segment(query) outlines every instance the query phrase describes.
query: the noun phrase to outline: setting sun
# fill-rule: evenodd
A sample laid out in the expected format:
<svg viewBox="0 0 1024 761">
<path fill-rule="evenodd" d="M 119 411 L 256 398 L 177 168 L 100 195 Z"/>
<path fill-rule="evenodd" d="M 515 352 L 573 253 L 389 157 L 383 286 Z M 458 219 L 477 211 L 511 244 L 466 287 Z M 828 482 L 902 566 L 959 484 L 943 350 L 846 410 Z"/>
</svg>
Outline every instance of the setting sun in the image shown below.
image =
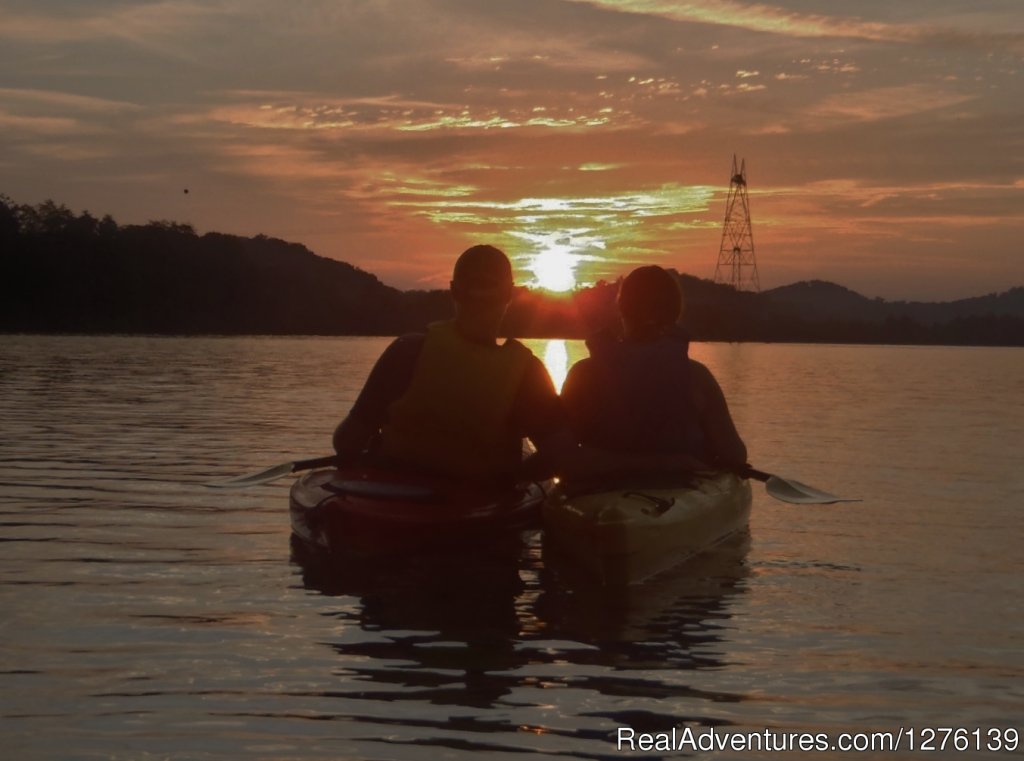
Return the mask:
<svg viewBox="0 0 1024 761">
<path fill-rule="evenodd" d="M 574 288 L 577 284 L 575 271 L 578 261 L 577 257 L 570 253 L 567 246 L 556 246 L 545 250 L 533 256 L 529 266 L 535 277 L 535 284 L 540 287 L 553 292 L 565 292 Z"/>
<path fill-rule="evenodd" d="M 508 235 L 517 241 L 510 246 L 521 251 L 514 256 L 514 265 L 522 278 L 522 284 L 532 288 L 539 288 L 552 293 L 564 293 L 591 285 L 596 279 L 594 271 L 596 267 L 600 277 L 609 264 L 607 235 L 603 220 L 594 219 L 590 225 L 579 224 L 583 214 L 577 210 L 573 225 L 565 224 L 566 220 L 544 219 L 546 230 L 536 230 L 539 220 L 535 214 L 513 220 Z M 576 206 L 582 202 L 577 199 L 542 199 L 550 203 L 558 202 L 563 205 Z"/>
</svg>

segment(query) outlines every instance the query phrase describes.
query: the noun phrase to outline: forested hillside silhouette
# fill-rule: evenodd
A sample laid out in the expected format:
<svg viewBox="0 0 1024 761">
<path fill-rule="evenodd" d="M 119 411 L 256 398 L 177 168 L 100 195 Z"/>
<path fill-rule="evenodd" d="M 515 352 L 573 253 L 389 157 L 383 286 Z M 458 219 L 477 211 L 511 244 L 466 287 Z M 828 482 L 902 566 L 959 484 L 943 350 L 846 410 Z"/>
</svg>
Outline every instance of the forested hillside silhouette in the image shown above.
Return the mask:
<svg viewBox="0 0 1024 761">
<path fill-rule="evenodd" d="M 245 237 L 215 233 L 197 234 L 189 225 L 157 220 L 144 225 L 119 225 L 109 216 L 98 218 L 49 201 L 36 206 L 20 205 L 0 195 L 0 331 L 84 333 L 393 335 L 422 329 L 428 323 L 451 315 L 451 302 L 446 291 L 401 291 L 383 284 L 377 277 L 349 264 L 316 255 L 302 245 L 262 236 Z M 1024 287 L 973 299 L 942 303 L 889 302 L 867 298 L 834 284 L 817 281 L 796 284 L 758 294 L 743 292 L 684 274 L 679 276 L 686 300 L 685 322 L 694 340 L 1024 345 Z M 564 297 L 519 287 L 505 322 L 508 334 L 529 337 L 584 337 L 598 328 L 615 326 L 614 305 L 617 283 L 601 283 Z"/>
</svg>

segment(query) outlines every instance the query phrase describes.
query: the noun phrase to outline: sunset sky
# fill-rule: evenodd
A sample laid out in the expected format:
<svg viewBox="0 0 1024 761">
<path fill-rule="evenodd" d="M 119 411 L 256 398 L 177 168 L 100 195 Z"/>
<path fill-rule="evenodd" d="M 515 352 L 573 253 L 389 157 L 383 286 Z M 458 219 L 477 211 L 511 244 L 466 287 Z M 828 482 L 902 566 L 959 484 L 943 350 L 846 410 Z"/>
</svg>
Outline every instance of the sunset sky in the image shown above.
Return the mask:
<svg viewBox="0 0 1024 761">
<path fill-rule="evenodd" d="M 164 219 L 190 223 L 200 232 L 261 233 L 303 243 L 320 254 L 350 262 L 403 289 L 445 286 L 454 256 L 473 242 L 492 242 L 511 254 L 521 283 L 535 282 L 543 267 L 581 283 L 613 278 L 642 261 L 710 278 L 715 270 L 733 153 L 746 160 L 757 258 L 763 289 L 815 277 L 838 282 L 871 297 L 941 300 L 977 295 L 1024 284 L 1024 8 L 1023 0 L 785 0 L 757 3 L 734 0 L 394 0 L 0 0 L 0 191 L 21 204 L 51 199 L 129 224 Z"/>
</svg>

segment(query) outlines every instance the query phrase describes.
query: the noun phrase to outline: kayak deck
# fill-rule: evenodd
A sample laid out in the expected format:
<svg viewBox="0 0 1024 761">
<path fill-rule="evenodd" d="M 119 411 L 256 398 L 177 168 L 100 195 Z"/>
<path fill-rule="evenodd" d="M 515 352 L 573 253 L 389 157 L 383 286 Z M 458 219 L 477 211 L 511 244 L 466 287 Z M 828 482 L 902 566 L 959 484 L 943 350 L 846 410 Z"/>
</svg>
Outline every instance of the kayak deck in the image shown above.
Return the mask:
<svg viewBox="0 0 1024 761">
<path fill-rule="evenodd" d="M 639 582 L 676 565 L 709 548 L 748 525 L 752 501 L 750 484 L 732 473 L 698 474 L 689 483 L 672 486 L 660 485 L 656 488 L 622 488 L 573 494 L 556 487 L 543 507 L 546 546 L 569 558 L 592 576 L 608 584 Z"/>
<path fill-rule="evenodd" d="M 476 542 L 539 525 L 540 507 L 546 495 L 542 484 L 528 483 L 506 490 L 498 491 L 457 483 L 368 468 L 313 470 L 297 480 L 291 488 L 289 501 L 291 526 L 294 535 L 311 547 L 323 551 L 361 556 L 376 556 Z"/>
</svg>

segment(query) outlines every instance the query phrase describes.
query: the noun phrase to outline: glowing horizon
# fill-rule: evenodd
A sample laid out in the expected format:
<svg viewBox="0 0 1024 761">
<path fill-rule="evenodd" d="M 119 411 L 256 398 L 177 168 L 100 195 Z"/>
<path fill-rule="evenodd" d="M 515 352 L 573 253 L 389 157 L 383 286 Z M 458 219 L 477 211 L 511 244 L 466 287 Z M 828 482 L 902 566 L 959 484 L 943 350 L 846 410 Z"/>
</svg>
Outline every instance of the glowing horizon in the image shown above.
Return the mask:
<svg viewBox="0 0 1024 761">
<path fill-rule="evenodd" d="M 44 6 L 12 8 L 0 26 L 6 77 L 0 88 L 1 192 L 20 204 L 52 200 L 131 224 L 168 218 L 200 230 L 269 235 L 304 244 L 321 255 L 350 262 L 401 288 L 445 287 L 456 254 L 475 243 L 494 243 L 511 255 L 519 282 L 558 292 L 618 276 L 640 263 L 655 263 L 706 278 L 714 273 L 732 154 L 747 159 L 755 243 L 763 288 L 814 278 L 835 281 L 873 297 L 936 299 L 977 295 L 1023 284 L 1024 173 L 1017 158 L 1024 105 L 1024 14 L 1005 1 L 857 5 L 821 1 L 812 14 L 797 0 L 769 4 L 732 0 L 556 0 L 520 12 L 484 5 L 459 10 L 427 0 L 396 15 L 383 3 L 341 4 L 316 0 L 291 8 L 266 0 L 126 4 L 103 0 L 58 0 Z"/>
</svg>

